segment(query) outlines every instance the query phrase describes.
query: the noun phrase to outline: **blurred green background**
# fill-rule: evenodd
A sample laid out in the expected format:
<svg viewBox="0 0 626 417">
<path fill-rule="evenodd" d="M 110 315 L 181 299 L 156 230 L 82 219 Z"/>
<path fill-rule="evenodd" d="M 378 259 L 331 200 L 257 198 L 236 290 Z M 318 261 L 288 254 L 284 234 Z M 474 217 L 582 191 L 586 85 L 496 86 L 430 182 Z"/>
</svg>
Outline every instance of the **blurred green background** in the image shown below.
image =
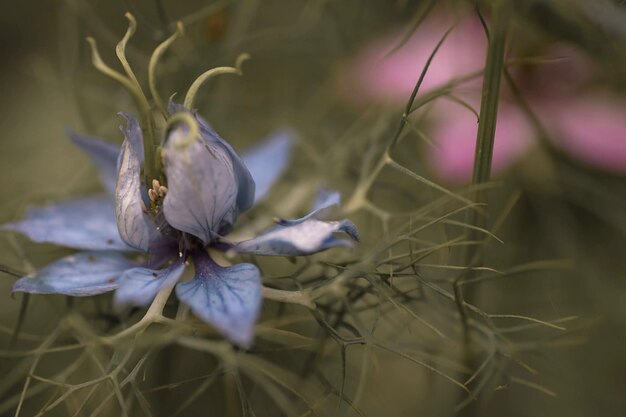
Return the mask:
<svg viewBox="0 0 626 417">
<path fill-rule="evenodd" d="M 0 117 L 3 133 L 0 143 L 0 174 L 3 190 L 0 205 L 0 224 L 19 219 L 26 207 L 86 194 L 98 187 L 95 172 L 87 160 L 66 138 L 66 128 L 121 143 L 119 111 L 133 111 L 131 100 L 123 90 L 92 68 L 85 36 L 95 36 L 105 61 L 114 64 L 114 47 L 126 29 L 125 11 L 135 14 L 139 27 L 128 56 L 143 81 L 150 53 L 181 18 L 186 25 L 186 36 L 172 47 L 160 69 L 159 86 L 164 97 L 178 91 L 180 98 L 193 79 L 206 68 L 231 64 L 241 51 L 252 54 L 241 78 L 227 76 L 205 86 L 197 104 L 202 114 L 240 151 L 279 127 L 290 126 L 298 132 L 299 140 L 291 167 L 271 199 L 260 209 L 263 216 L 282 211 L 285 199 L 301 189 L 309 200 L 311 184 L 328 184 L 349 198 L 363 168 L 370 170 L 374 153 L 382 151 L 402 115 L 403 104 L 377 104 L 361 107 L 346 103 L 337 92 L 337 73 L 370 41 L 391 30 L 409 27 L 428 5 L 423 1 L 376 1 L 348 0 L 102 1 L 58 0 L 32 3 L 5 2 L 0 19 Z M 484 312 L 536 317 L 547 321 L 576 316 L 562 325 L 568 330 L 535 329 L 512 336 L 514 358 L 501 358 L 473 407 L 459 412 L 483 416 L 626 416 L 626 353 L 622 339 L 626 332 L 626 183 L 624 175 L 590 168 L 543 143 L 506 173 L 488 190 L 492 226 L 499 213 L 507 214 L 497 234 L 504 244 L 491 241 L 484 247 L 484 266 L 501 270 L 538 260 L 560 260 L 562 265 L 479 284 L 477 303 Z M 336 406 L 342 378 L 341 351 L 304 310 L 267 303 L 264 326 L 274 317 L 307 316 L 304 325 L 291 328 L 308 336 L 309 348 L 259 351 L 270 364 L 295 372 L 301 382 L 311 379 L 305 368 L 311 365 L 328 378 L 328 387 L 306 390 L 306 402 L 285 394 L 295 405 L 295 415 L 440 416 L 455 415 L 454 407 L 467 395 L 437 375 L 400 355 L 359 345 L 347 347 L 345 396 L 358 400 L 358 412 L 346 405 Z M 598 66 L 603 86 L 620 95 L 626 85 L 626 9 L 622 1 L 522 0 L 511 2 L 510 47 L 537 56 L 545 44 L 559 40 L 577 47 Z M 413 311 L 451 332 L 453 340 L 436 340 L 413 316 L 387 302 L 373 312 L 364 309 L 360 320 L 371 324 L 382 313 L 377 335 L 404 352 L 419 352 L 423 361 L 454 373 L 459 367 L 445 365 L 447 360 L 458 361 L 460 333 L 453 305 L 422 288 L 425 297 L 406 301 Z M 146 393 L 153 415 L 171 415 L 191 394 L 192 388 L 172 387 L 149 393 L 149 388 L 196 376 L 198 367 L 211 367 L 214 360 L 204 354 L 167 346 L 150 359 L 164 367 L 148 374 Z M 21 295 L 10 296 L 12 276 L 1 274 L 0 339 L 3 355 L 0 370 L 0 415 L 12 416 L 31 362 L 10 354 L 9 342 L 20 308 Z M 370 199 L 386 212 L 415 210 L 443 197 L 439 191 L 386 168 L 370 192 Z M 0 237 L 0 263 L 22 272 L 41 266 L 67 253 L 65 249 L 32 243 L 5 232 Z M 67 308 L 63 297 L 32 297 L 18 349 L 35 348 L 38 335 L 50 334 Z M 364 237 L 357 254 L 322 255 L 318 263 L 354 263 L 366 258 L 385 235 L 393 234 L 401 219 L 391 218 L 384 229 L 374 213 L 362 211 L 350 215 Z M 246 415 L 237 405 L 231 406 L 233 381 L 227 380 L 205 392 L 180 415 Z M 403 141 L 395 159 L 421 175 L 436 181 L 436 176 L 430 172 L 419 140 L 411 136 Z M 287 412 L 254 389 L 254 381 L 245 385 L 256 416 L 280 415 Z M 292 274 L 303 261 L 259 261 L 268 277 Z M 26 399 L 21 415 L 35 415 L 56 391 L 50 390 Z M 53 373 L 73 362 L 72 351 L 42 362 L 41 374 Z M 417 266 L 429 283 L 452 276 L 454 271 Z M 454 226 L 447 224 L 420 236 L 424 241 L 442 242 Z M 106 329 L 83 299 L 75 303 L 100 331 Z M 78 409 L 70 400 L 44 415 L 70 415 Z M 474 2 L 445 2 L 447 8 L 472 14 Z M 423 263 L 446 265 L 458 259 L 452 251 Z M 431 219 L 446 212 L 443 206 L 424 213 Z M 479 6 L 487 17 L 492 3 L 481 2 Z M 100 415 L 121 415 L 113 406 Z M 91 415 L 88 406 L 75 415 Z M 134 407 L 130 415 L 145 414 Z M 303 202 L 294 215 L 306 210 Z"/>
</svg>

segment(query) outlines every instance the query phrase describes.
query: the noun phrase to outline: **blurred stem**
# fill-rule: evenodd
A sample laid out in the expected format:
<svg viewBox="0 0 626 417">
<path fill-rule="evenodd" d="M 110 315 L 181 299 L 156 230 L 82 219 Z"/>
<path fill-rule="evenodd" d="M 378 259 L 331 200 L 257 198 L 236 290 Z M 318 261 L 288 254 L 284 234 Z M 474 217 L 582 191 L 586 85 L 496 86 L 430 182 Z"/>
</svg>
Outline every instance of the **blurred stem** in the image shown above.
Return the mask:
<svg viewBox="0 0 626 417">
<path fill-rule="evenodd" d="M 28 309 L 30 297 L 30 293 L 24 293 L 21 303 L 20 310 L 18 316 L 11 339 L 9 343 L 9 350 L 12 350 L 15 346 L 19 338 L 20 333 L 26 318 L 26 313 Z"/>
<path fill-rule="evenodd" d="M 507 1 L 502 0 L 494 2 L 492 14 L 491 25 L 482 91 L 479 123 L 476 143 L 472 184 L 477 185 L 488 182 L 490 178 L 500 91 L 501 80 L 505 64 L 505 48 L 509 17 Z M 457 279 L 454 284 L 454 293 L 458 309 L 461 316 L 464 338 L 465 361 L 467 366 L 473 370 L 474 356 L 471 349 L 471 340 L 466 307 L 464 303 L 464 299 L 473 300 L 474 296 L 472 286 L 465 286 L 463 291 L 461 287 L 461 281 L 469 277 L 470 272 Z M 473 210 L 468 212 L 466 223 L 477 228 L 468 230 L 467 240 L 475 241 L 480 239 L 477 230 L 486 228 L 487 217 L 482 213 Z M 470 267 L 480 263 L 483 252 L 479 250 L 477 246 L 472 245 L 465 248 L 463 255 L 464 265 Z M 477 203 L 487 203 L 486 191 L 482 187 L 477 187 L 473 200 Z M 463 415 L 476 415 L 475 405 L 470 405 L 464 410 Z"/>
<path fill-rule="evenodd" d="M 102 343 L 113 346 L 118 342 L 129 336 L 135 336 L 141 333 L 151 324 L 167 321 L 163 314 L 163 310 L 175 286 L 171 285 L 158 292 L 143 318 L 133 325 L 118 333 L 107 337 L 102 337 Z"/>
<path fill-rule="evenodd" d="M 262 289 L 263 298 L 285 303 L 298 304 L 303 306 L 309 309 L 315 309 L 315 304 L 308 293 L 301 291 L 288 291 L 275 289 L 263 286 Z"/>
</svg>

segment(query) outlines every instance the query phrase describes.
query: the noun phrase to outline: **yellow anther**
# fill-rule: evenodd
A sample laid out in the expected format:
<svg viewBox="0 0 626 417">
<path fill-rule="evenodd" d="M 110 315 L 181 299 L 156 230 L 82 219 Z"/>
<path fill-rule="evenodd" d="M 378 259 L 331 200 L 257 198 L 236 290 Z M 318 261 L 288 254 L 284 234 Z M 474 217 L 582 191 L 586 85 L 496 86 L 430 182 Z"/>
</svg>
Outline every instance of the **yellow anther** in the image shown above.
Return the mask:
<svg viewBox="0 0 626 417">
<path fill-rule="evenodd" d="M 158 193 L 156 192 L 152 189 L 148 189 L 148 194 L 151 201 L 154 202 L 158 199 Z"/>
<path fill-rule="evenodd" d="M 160 197 L 164 197 L 168 191 L 168 188 L 165 186 L 159 186 L 159 188 L 158 193 Z"/>
</svg>

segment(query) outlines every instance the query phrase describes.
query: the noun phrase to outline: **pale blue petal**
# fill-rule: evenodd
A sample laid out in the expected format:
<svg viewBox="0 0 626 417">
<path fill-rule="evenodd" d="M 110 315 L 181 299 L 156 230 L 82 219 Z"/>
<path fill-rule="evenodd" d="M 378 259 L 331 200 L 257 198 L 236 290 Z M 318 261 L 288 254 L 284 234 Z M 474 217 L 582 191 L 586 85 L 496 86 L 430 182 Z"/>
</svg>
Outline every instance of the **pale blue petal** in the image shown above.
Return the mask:
<svg viewBox="0 0 626 417">
<path fill-rule="evenodd" d="M 127 121 L 126 126 L 120 126 L 120 129 L 133 148 L 134 153 L 139 160 L 141 165 L 144 161 L 144 150 L 142 132 L 141 127 L 137 119 L 131 114 L 124 112 L 120 112 L 119 115 L 123 117 Z"/>
<path fill-rule="evenodd" d="M 16 231 L 25 235 L 35 242 L 42 243 L 51 243 L 78 249 L 95 250 L 131 250 L 121 239 L 116 224 L 113 203 L 108 197 L 96 197 L 77 200 L 36 208 L 29 209 L 23 221 L 5 225 L 0 229 Z"/>
<path fill-rule="evenodd" d="M 119 286 L 115 294 L 114 299 L 115 304 L 119 307 L 137 306 L 142 307 L 150 304 L 158 292 L 165 288 L 172 287 L 178 280 L 182 274 L 185 268 L 185 264 L 182 258 L 178 258 L 178 260 L 165 269 L 157 270 L 141 267 L 127 270 L 121 277 L 119 281 Z"/>
<path fill-rule="evenodd" d="M 147 213 L 147 209 L 142 197 L 141 188 L 141 162 L 137 151 L 140 147 L 137 142 L 141 140 L 141 135 L 128 135 L 122 145 L 122 152 L 120 157 L 118 179 L 115 192 L 115 215 L 120 236 L 128 245 L 138 250 L 147 251 L 156 246 L 165 238 L 161 236 L 152 220 Z"/>
<path fill-rule="evenodd" d="M 176 238 L 161 232 L 158 226 L 166 229 L 162 214 L 154 218 L 148 214 L 146 201 L 147 193 L 141 182 L 141 164 L 143 160 L 143 143 L 141 129 L 136 119 L 131 115 L 124 113 L 120 113 L 128 122 L 126 129 L 122 127 L 125 137 L 118 163 L 119 170 L 115 193 L 115 215 L 120 236 L 128 245 L 138 250 L 154 253 L 159 253 L 171 249 L 172 245 L 176 245 Z"/>
<path fill-rule="evenodd" d="M 210 243 L 219 233 L 228 233 L 238 214 L 238 183 L 230 155 L 219 143 L 211 142 L 198 138 L 190 144 L 185 144 L 187 128 L 177 127 L 170 132 L 163 154 L 164 166 L 168 181 L 168 191 L 163 203 L 163 212 L 168 223 L 174 228 L 191 234 L 199 238 L 206 244 Z"/>
<path fill-rule="evenodd" d="M 185 109 L 183 105 L 175 103 L 171 99 L 168 105 L 168 111 L 172 114 L 179 112 L 190 112 L 195 118 L 199 124 L 202 138 L 209 144 L 222 147 L 230 156 L 238 186 L 237 199 L 237 209 L 239 213 L 243 212 L 250 208 L 254 203 L 255 191 L 255 182 L 250 172 L 234 149 L 212 129 L 208 122 L 203 118 L 194 110 L 192 111 Z"/>
<path fill-rule="evenodd" d="M 230 248 L 236 252 L 270 256 L 299 256 L 313 254 L 330 248 L 342 246 L 347 247 L 353 247 L 353 241 L 337 237 L 336 234 L 343 233 L 356 242 L 359 238 L 357 228 L 353 223 L 347 220 L 335 221 L 323 221 L 313 218 L 307 218 L 303 220 L 281 221 L 274 227 L 255 238 L 235 244 Z"/>
<path fill-rule="evenodd" d="M 278 221 L 278 224 L 284 226 L 293 226 L 304 222 L 310 219 L 317 219 L 325 216 L 330 209 L 340 204 L 341 200 L 340 193 L 336 191 L 322 188 L 318 193 L 311 212 L 301 218 L 290 220 L 282 219 Z"/>
<path fill-rule="evenodd" d="M 205 322 L 213 326 L 226 336 L 231 341 L 241 346 L 248 347 L 252 341 L 254 334 L 254 327 L 260 311 L 262 296 L 260 273 L 257 267 L 251 264 L 242 263 L 226 268 L 218 265 L 204 252 L 194 254 L 194 260 L 196 273 L 192 280 L 177 284 L 176 289 L 176 294 L 181 301 L 190 307 L 193 313 Z"/>
<path fill-rule="evenodd" d="M 251 174 L 256 186 L 255 197 L 255 202 L 263 198 L 284 171 L 289 161 L 294 141 L 294 134 L 290 131 L 284 130 L 272 134 L 255 147 L 245 151 L 242 155 L 242 159 Z"/>
<path fill-rule="evenodd" d="M 331 207 L 339 205 L 341 201 L 341 196 L 339 192 L 325 188 L 321 188 L 315 200 L 313 208 L 313 212 L 309 214 L 310 217 L 314 215 L 320 211 Z"/>
<path fill-rule="evenodd" d="M 69 133 L 71 139 L 81 150 L 87 154 L 98 168 L 100 175 L 100 179 L 105 188 L 110 194 L 114 193 L 117 176 L 117 162 L 120 151 L 119 147 L 111 143 L 95 138 L 78 134 L 74 132 Z"/>
<path fill-rule="evenodd" d="M 135 266 L 135 264 L 120 254 L 115 252 L 99 251 L 101 252 L 82 252 L 64 258 L 44 268 L 33 275 L 22 278 L 15 282 L 12 289 L 13 292 L 23 292 L 41 294 L 61 294 L 73 296 L 86 296 L 99 294 L 116 289 L 118 285 L 118 280 L 124 271 Z"/>
<path fill-rule="evenodd" d="M 200 122 L 201 133 L 204 140 L 209 144 L 213 143 L 224 148 L 229 155 L 232 163 L 238 188 L 237 199 L 237 208 L 239 214 L 249 209 L 254 204 L 256 187 L 255 182 L 251 174 L 239 156 L 231 146 L 214 131 L 210 128 L 207 122 L 197 114 L 196 117 Z"/>
</svg>

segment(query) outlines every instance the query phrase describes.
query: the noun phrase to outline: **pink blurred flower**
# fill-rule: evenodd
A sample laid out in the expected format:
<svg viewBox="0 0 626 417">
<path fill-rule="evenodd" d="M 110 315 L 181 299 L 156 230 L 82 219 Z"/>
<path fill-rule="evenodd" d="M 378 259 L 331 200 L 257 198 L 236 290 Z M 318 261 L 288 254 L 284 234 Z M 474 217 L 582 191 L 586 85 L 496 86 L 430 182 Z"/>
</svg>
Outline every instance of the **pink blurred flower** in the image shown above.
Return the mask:
<svg viewBox="0 0 626 417">
<path fill-rule="evenodd" d="M 618 173 L 626 173 L 626 103 L 613 97 L 597 94 L 591 96 L 565 97 L 560 100 L 554 100 L 545 107 L 543 122 L 548 131 L 553 144 L 559 149 L 573 158 L 581 162 L 594 167 Z"/>
<path fill-rule="evenodd" d="M 430 132 L 430 136 L 435 143 L 428 148 L 428 164 L 441 180 L 448 183 L 459 184 L 467 182 L 472 176 L 475 148 L 478 125 L 476 116 L 466 108 L 454 102 L 442 102 L 437 104 L 436 115 L 438 119 L 434 123 Z M 496 128 L 492 167 L 493 174 L 500 173 L 520 159 L 532 146 L 535 141 L 531 127 L 525 115 L 516 107 L 501 101 Z"/>
<path fill-rule="evenodd" d="M 577 91 L 592 78 L 594 69 L 586 57 L 569 47 L 557 46 L 549 52 L 557 60 L 532 67 L 528 73 L 515 73 L 524 95 L 539 115 L 555 147 L 583 163 L 608 171 L 626 173 L 626 103 L 598 94 L 580 96 Z M 398 105 L 405 103 L 436 44 L 453 22 L 451 17 L 439 14 L 425 21 L 399 50 L 389 54 L 401 41 L 404 32 L 396 32 L 372 43 L 363 50 L 344 73 L 342 83 L 344 95 L 353 103 L 361 104 L 372 101 Z M 429 164 L 440 180 L 450 183 L 465 183 L 471 178 L 477 130 L 476 117 L 467 109 L 452 102 L 438 100 L 431 112 L 431 128 L 428 135 L 434 143 L 426 149 Z M 487 45 L 485 35 L 478 19 L 474 17 L 466 17 L 456 26 L 434 58 L 422 85 L 420 95 L 439 87 L 452 80 L 483 69 Z M 493 172 L 498 174 L 519 161 L 536 142 L 536 133 L 527 118 L 519 108 L 508 101 L 505 92 L 500 102 L 493 157 Z M 479 102 L 482 78 L 478 77 L 461 85 L 465 92 L 470 91 L 468 102 L 477 109 Z"/>
<path fill-rule="evenodd" d="M 369 101 L 382 101 L 390 103 L 406 102 L 429 57 L 441 38 L 454 22 L 451 17 L 444 15 L 436 15 L 422 23 L 408 40 L 397 51 L 391 52 L 402 42 L 405 31 L 397 31 L 367 45 L 342 74 L 340 85 L 345 98 L 358 104 Z M 465 19 L 456 26 L 434 58 L 421 88 L 422 92 L 437 88 L 453 79 L 464 76 L 473 72 L 482 70 L 486 54 L 486 37 L 479 21 L 472 19 Z M 480 88 L 480 80 L 476 78 L 470 84 L 477 88 Z"/>
</svg>

